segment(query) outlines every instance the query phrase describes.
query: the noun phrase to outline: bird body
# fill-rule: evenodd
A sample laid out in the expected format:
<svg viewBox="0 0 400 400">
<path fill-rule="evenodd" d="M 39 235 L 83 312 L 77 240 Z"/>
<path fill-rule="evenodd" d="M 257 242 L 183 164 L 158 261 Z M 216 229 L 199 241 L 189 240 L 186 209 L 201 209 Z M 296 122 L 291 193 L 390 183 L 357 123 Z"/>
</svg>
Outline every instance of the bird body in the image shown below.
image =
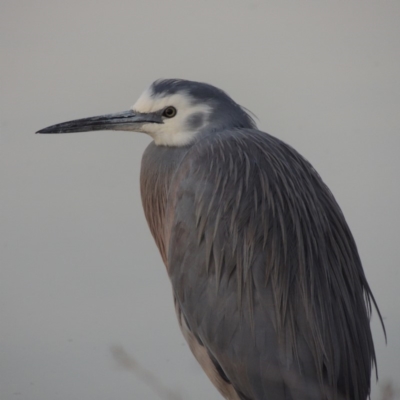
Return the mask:
<svg viewBox="0 0 400 400">
<path fill-rule="evenodd" d="M 365 277 L 355 243 L 343 215 L 332 194 L 311 165 L 295 150 L 275 137 L 257 130 L 251 117 L 225 93 L 211 85 L 181 80 L 162 80 L 154 83 L 136 102 L 131 112 L 69 122 L 44 129 L 41 133 L 104 129 L 136 130 L 149 134 L 154 140 L 144 152 L 141 170 L 141 196 L 147 221 L 171 280 L 176 311 L 182 331 L 193 353 L 221 394 L 228 400 L 307 400 L 328 399 L 364 400 L 369 396 L 371 369 L 376 360 L 369 323 L 371 304 L 375 302 Z"/>
</svg>

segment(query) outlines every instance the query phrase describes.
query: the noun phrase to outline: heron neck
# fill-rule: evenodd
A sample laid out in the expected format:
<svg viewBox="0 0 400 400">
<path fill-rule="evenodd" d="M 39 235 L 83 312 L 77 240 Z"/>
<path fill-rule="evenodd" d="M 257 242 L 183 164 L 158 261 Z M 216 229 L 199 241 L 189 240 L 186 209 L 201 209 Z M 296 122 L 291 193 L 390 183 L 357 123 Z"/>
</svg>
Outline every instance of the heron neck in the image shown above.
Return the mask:
<svg viewBox="0 0 400 400">
<path fill-rule="evenodd" d="M 145 215 L 151 232 L 159 249 L 164 262 L 166 265 L 166 251 L 164 239 L 164 219 L 168 193 L 172 179 L 180 163 L 190 147 L 177 147 L 157 146 L 153 141 L 146 149 L 143 155 L 142 160 L 140 178 L 141 197 Z"/>
</svg>

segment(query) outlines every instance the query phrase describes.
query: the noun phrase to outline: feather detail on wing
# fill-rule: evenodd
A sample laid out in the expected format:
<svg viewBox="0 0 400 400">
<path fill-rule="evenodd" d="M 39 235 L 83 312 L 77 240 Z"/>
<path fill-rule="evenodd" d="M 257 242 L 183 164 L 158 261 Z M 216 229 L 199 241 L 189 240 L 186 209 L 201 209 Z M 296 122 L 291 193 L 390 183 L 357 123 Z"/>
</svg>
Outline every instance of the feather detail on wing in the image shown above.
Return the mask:
<svg viewBox="0 0 400 400">
<path fill-rule="evenodd" d="M 165 226 L 168 269 L 176 298 L 191 330 L 199 337 L 243 398 L 262 399 L 268 394 L 268 399 L 366 399 L 370 389 L 370 375 L 375 356 L 369 322 L 373 297 L 365 277 L 355 243 L 342 213 L 333 196 L 311 165 L 292 148 L 270 135 L 252 129 L 220 132 L 197 143 L 188 153 L 177 172 L 170 189 Z"/>
</svg>

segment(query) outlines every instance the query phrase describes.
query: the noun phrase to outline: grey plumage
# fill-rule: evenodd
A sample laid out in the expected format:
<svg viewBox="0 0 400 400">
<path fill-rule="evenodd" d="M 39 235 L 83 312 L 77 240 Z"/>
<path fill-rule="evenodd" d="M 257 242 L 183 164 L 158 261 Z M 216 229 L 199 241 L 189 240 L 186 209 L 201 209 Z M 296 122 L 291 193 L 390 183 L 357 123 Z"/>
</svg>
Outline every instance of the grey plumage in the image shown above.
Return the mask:
<svg viewBox="0 0 400 400">
<path fill-rule="evenodd" d="M 343 215 L 332 194 L 311 165 L 291 147 L 274 137 L 257 130 L 251 117 L 224 92 L 210 85 L 182 80 L 161 80 L 152 84 L 151 97 L 162 98 L 181 93 L 188 97 L 191 105 L 206 104 L 210 109 L 210 114 L 196 110 L 184 122 L 190 131 L 198 130 L 191 142 L 181 146 L 149 145 L 142 159 L 141 180 L 142 201 L 147 220 L 172 282 L 175 305 L 182 330 L 192 350 L 213 382 L 227 399 L 257 400 L 310 399 L 365 399 L 369 396 L 371 368 L 377 363 L 369 324 L 372 303 L 377 306 L 365 277 L 356 245 Z M 147 112 L 153 123 L 162 112 Z M 59 125 L 45 129 L 43 133 L 58 132 Z"/>
</svg>

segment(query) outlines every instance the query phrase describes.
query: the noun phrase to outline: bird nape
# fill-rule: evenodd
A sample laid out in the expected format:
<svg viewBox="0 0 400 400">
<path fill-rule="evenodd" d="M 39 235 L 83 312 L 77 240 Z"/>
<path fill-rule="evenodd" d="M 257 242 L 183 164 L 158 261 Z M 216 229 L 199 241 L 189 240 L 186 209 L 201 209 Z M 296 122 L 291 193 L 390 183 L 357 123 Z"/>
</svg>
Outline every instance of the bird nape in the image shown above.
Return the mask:
<svg viewBox="0 0 400 400">
<path fill-rule="evenodd" d="M 176 79 L 155 81 L 140 97 L 131 109 L 125 112 L 65 122 L 42 129 L 37 133 L 60 133 L 102 130 L 121 130 L 147 133 L 154 139 L 143 154 L 140 181 L 142 201 L 147 221 L 172 283 L 175 307 L 181 329 L 193 353 L 210 379 L 224 397 L 231 400 L 309 400 L 365 400 L 370 394 L 371 368 L 377 364 L 370 327 L 371 305 L 375 306 L 384 329 L 382 318 L 365 276 L 355 242 L 343 215 L 332 194 L 308 161 L 284 142 L 257 129 L 252 117 L 222 90 L 208 84 Z"/>
</svg>

